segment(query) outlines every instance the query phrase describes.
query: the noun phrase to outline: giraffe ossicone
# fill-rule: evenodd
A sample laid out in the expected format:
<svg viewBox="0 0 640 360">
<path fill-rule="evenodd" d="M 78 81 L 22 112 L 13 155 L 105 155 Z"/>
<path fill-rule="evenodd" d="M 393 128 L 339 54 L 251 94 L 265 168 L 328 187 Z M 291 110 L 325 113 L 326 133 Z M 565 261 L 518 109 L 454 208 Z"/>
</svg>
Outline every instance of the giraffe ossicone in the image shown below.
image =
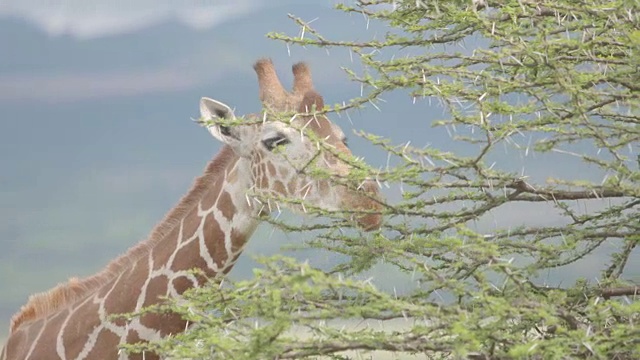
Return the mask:
<svg viewBox="0 0 640 360">
<path fill-rule="evenodd" d="M 201 286 L 211 278 L 225 274 L 230 271 L 259 222 L 260 214 L 270 210 L 251 198 L 261 196 L 292 200 L 328 210 L 346 210 L 358 214 L 355 219 L 364 230 L 377 229 L 381 223 L 382 202 L 378 187 L 374 181 L 366 180 L 359 184 L 336 183 L 330 178 L 314 178 L 304 170 L 311 163 L 342 179 L 348 178 L 350 168 L 338 155 L 350 155 L 342 130 L 325 116 L 310 110 L 324 108 L 323 98 L 314 90 L 310 70 L 304 62 L 292 66 L 294 80 L 291 93 L 283 88 L 270 59 L 260 59 L 253 65 L 258 77 L 259 95 L 264 107 L 265 114 L 247 115 L 247 119 L 264 120 L 262 115 L 277 112 L 296 112 L 291 121 L 283 122 L 270 119 L 232 126 L 221 125 L 214 120 L 234 120 L 235 116 L 231 107 L 214 99 L 202 98 L 200 102 L 201 118 L 215 122 L 207 127 L 210 133 L 225 145 L 195 181 L 191 189 L 153 230 L 148 238 L 108 264 L 104 270 L 86 279 L 72 279 L 46 292 L 32 295 L 26 305 L 12 318 L 9 337 L 0 356 L 2 360 L 79 359 L 158 359 L 156 354 L 128 354 L 118 350 L 121 344 L 156 340 L 185 330 L 187 323 L 175 314 L 146 314 L 130 321 L 114 318 L 110 315 L 134 312 L 162 301 L 163 296 L 178 297 L 189 288 Z M 191 272 L 195 268 L 201 270 L 201 276 Z"/>
</svg>

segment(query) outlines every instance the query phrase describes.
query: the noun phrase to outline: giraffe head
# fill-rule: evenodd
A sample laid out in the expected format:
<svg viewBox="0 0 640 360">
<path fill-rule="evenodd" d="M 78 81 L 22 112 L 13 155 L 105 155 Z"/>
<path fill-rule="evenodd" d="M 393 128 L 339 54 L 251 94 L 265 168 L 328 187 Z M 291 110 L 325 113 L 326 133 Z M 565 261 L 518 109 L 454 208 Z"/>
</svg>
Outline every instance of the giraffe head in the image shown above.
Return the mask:
<svg viewBox="0 0 640 360">
<path fill-rule="evenodd" d="M 258 77 L 260 99 L 264 107 L 263 115 L 248 115 L 249 123 L 231 126 L 213 125 L 207 128 L 213 136 L 230 147 L 249 170 L 243 173 L 250 174 L 252 189 L 257 195 L 285 198 L 303 204 L 288 206 L 295 210 L 303 209 L 305 204 L 328 210 L 354 211 L 353 219 L 366 231 L 378 228 L 381 222 L 380 196 L 377 184 L 372 180 L 356 183 L 347 180 L 351 168 L 339 156 L 351 156 L 343 131 L 325 116 L 314 112 L 323 108 L 323 98 L 314 90 L 310 71 L 305 63 L 295 64 L 292 68 L 294 76 L 293 92 L 286 91 L 280 82 L 270 59 L 261 59 L 255 63 L 254 68 Z M 202 98 L 200 104 L 201 117 L 205 120 L 235 120 L 235 115 L 230 107 L 214 99 Z M 269 119 L 268 114 L 277 112 L 296 112 L 295 116 L 288 122 Z M 323 169 L 325 177 L 311 176 L 311 170 Z"/>
</svg>

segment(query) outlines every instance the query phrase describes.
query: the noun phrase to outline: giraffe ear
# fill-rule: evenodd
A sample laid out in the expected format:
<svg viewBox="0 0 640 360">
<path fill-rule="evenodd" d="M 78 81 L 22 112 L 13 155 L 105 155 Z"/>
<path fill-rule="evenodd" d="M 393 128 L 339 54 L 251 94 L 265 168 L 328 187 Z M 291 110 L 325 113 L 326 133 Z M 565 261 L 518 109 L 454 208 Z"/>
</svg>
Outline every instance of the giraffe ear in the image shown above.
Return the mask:
<svg viewBox="0 0 640 360">
<path fill-rule="evenodd" d="M 230 107 L 223 103 L 213 99 L 205 97 L 200 99 L 200 109 L 201 117 L 207 120 L 223 120 L 221 119 L 231 120 L 235 118 L 233 111 Z M 217 125 L 213 125 L 208 127 L 209 132 L 216 138 L 225 143 L 230 144 L 233 140 L 237 140 L 237 136 L 234 136 L 230 127 Z"/>
<path fill-rule="evenodd" d="M 214 119 L 218 118 L 225 119 L 233 119 L 235 116 L 232 109 L 227 105 L 223 103 L 213 99 L 206 97 L 202 97 L 200 103 L 200 110 L 202 118 L 210 119 Z"/>
</svg>

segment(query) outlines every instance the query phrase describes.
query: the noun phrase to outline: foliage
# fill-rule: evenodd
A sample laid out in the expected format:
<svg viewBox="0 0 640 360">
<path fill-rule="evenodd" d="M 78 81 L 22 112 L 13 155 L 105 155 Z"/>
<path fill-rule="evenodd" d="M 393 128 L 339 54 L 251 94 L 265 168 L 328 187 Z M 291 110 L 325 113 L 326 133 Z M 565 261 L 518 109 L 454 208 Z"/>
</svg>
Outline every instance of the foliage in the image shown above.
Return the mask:
<svg viewBox="0 0 640 360">
<path fill-rule="evenodd" d="M 376 357 L 378 350 L 392 352 L 401 359 L 412 354 L 430 358 L 512 359 L 554 359 L 567 358 L 640 359 L 640 308 L 637 284 L 624 274 L 640 241 L 640 158 L 637 154 L 640 137 L 640 2 L 632 0 L 591 0 L 418 1 L 360 0 L 356 5 L 337 5 L 340 11 L 361 14 L 388 27 L 384 38 L 361 41 L 327 39 L 298 17 L 290 16 L 303 30 L 298 37 L 274 33 L 269 37 L 294 45 L 347 49 L 363 63 L 363 71 L 345 69 L 350 77 L 363 85 L 364 95 L 347 104 L 324 108 L 323 112 L 343 112 L 369 104 L 375 107 L 383 94 L 402 90 L 419 102 L 430 102 L 443 116 L 431 125 L 450 131 L 452 148 L 416 147 L 364 132 L 358 134 L 389 153 L 392 166 L 376 170 L 355 159 L 348 159 L 355 169 L 348 182 L 373 176 L 380 184 L 402 184 L 402 199 L 385 204 L 385 226 L 372 234 L 346 230 L 343 214 L 322 214 L 334 222 L 307 227 L 271 220 L 274 225 L 292 232 L 318 230 L 318 236 L 306 245 L 345 254 L 348 260 L 327 272 L 283 257 L 260 259 L 264 265 L 251 280 L 197 289 L 186 295 L 187 302 L 175 303 L 160 310 L 180 313 L 193 324 L 189 332 L 146 346 L 182 358 L 269 359 L 350 358 L 356 350 L 362 355 Z M 382 262 L 413 277 L 418 285 L 403 295 L 385 292 L 357 276 Z M 515 156 L 525 162 L 538 158 L 584 171 L 571 176 L 553 177 L 543 167 L 528 175 L 509 168 L 508 158 Z M 544 277 L 549 271 L 565 271 L 581 261 L 600 271 L 597 281 L 579 280 L 559 286 L 547 284 Z M 510 206 L 523 211 L 518 227 L 498 221 L 490 233 L 475 224 Z M 543 222 L 524 214 L 526 209 L 537 209 L 554 221 Z M 400 326 L 389 330 L 378 325 L 396 319 Z M 357 327 L 341 325 L 348 320 L 374 325 Z"/>
</svg>

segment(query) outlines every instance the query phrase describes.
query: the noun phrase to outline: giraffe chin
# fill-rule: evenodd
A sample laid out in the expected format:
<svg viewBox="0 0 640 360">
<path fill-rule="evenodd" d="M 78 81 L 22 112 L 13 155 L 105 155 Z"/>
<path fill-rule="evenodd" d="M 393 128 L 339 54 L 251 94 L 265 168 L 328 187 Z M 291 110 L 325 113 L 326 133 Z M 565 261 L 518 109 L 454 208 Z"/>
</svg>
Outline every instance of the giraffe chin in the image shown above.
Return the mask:
<svg viewBox="0 0 640 360">
<path fill-rule="evenodd" d="M 381 211 L 383 207 L 379 201 L 380 197 L 377 186 L 373 181 L 367 181 L 362 185 L 360 189 L 355 191 L 351 190 L 347 192 L 346 199 L 350 205 L 344 206 L 345 207 L 365 212 L 366 210 L 366 213 L 355 214 L 353 218 L 359 227 L 366 231 L 371 231 L 379 229 L 382 223 L 382 216 Z"/>
<path fill-rule="evenodd" d="M 370 231 L 377 230 L 381 227 L 382 221 L 382 214 L 367 214 L 356 218 L 355 220 L 359 227 L 366 231 Z"/>
</svg>

